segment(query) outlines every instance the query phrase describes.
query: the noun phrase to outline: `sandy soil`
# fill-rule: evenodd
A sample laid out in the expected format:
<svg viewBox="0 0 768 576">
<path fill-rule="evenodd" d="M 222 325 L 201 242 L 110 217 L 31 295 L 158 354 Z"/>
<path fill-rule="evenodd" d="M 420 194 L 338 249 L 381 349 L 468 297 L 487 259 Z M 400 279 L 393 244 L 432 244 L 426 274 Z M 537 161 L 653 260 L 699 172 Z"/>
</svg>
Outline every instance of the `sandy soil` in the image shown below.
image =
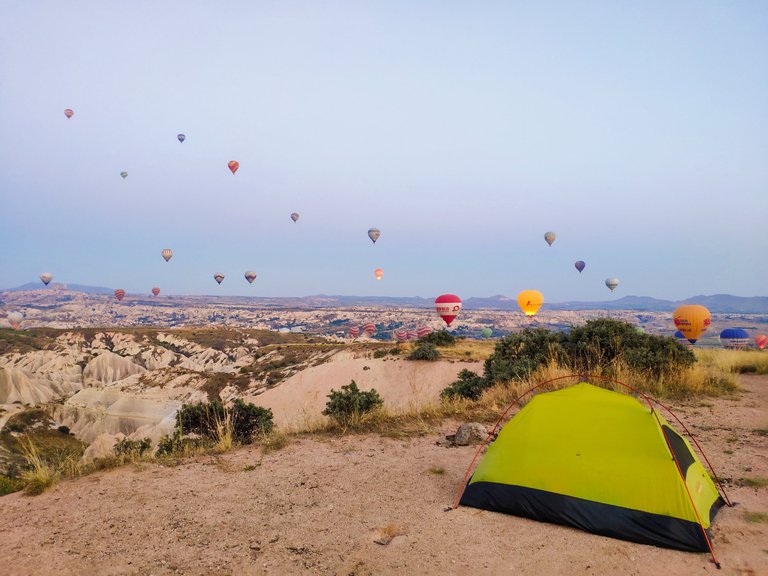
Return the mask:
<svg viewBox="0 0 768 576">
<path fill-rule="evenodd" d="M 768 442 L 753 430 L 768 427 L 768 377 L 743 377 L 744 393 L 738 398 L 672 404 L 683 421 L 695 432 L 722 477 L 728 478 L 727 490 L 737 506 L 720 511 L 713 528 L 714 547 L 724 569 L 717 571 L 707 554 L 685 553 L 596 536 L 573 529 L 467 508 L 447 512 L 475 448 L 445 448 L 435 443 L 456 426 L 448 424 L 430 434 L 405 440 L 366 436 L 298 440 L 281 451 L 263 456 L 258 448 L 246 448 L 218 457 L 203 457 L 176 467 L 144 464 L 101 473 L 60 484 L 41 496 L 10 495 L 0 499 L 0 574 L 139 574 L 328 574 L 351 575 L 396 574 L 687 575 L 691 574 L 768 575 L 768 524 L 748 522 L 744 512 L 768 512 L 768 490 L 738 486 L 739 478 L 768 478 Z M 387 544 L 376 543 L 386 526 L 398 534 Z M 443 475 L 430 470 L 443 468 Z"/>
</svg>

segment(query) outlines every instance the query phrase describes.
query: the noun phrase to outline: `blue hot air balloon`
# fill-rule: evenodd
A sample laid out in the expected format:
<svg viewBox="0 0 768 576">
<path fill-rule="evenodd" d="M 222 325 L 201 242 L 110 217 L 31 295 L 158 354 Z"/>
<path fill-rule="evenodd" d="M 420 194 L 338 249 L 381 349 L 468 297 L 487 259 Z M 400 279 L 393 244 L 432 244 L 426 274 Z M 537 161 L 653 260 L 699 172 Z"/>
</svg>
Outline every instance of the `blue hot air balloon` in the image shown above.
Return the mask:
<svg viewBox="0 0 768 576">
<path fill-rule="evenodd" d="M 575 262 L 575 268 L 579 271 L 577 272 L 581 273 L 585 267 L 585 262 L 580 260 Z"/>
<path fill-rule="evenodd" d="M 751 340 L 747 331 L 741 328 L 725 328 L 720 334 L 720 340 L 723 347 L 730 349 L 737 349 L 745 347 L 749 344 Z"/>
<path fill-rule="evenodd" d="M 177 135 L 179 142 L 183 143 L 186 137 L 185 134 L 181 133 Z"/>
</svg>

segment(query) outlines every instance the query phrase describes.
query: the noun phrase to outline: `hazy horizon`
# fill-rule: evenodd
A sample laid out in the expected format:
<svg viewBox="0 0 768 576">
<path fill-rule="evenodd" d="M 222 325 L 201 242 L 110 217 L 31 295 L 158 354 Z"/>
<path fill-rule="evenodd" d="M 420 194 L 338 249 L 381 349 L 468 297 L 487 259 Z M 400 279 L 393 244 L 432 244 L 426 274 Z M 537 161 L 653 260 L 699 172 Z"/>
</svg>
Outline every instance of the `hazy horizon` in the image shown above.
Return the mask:
<svg viewBox="0 0 768 576">
<path fill-rule="evenodd" d="M 0 284 L 10 287 L 34 281 L 46 270 L 59 282 L 119 288 L 139 294 L 159 285 L 163 294 L 286 297 L 326 294 L 370 296 L 515 295 L 522 289 L 539 288 L 548 302 L 611 300 L 634 294 L 675 301 L 701 294 L 756 295 L 768 284 L 768 4 L 761 2 L 542 3 L 537 6 L 493 1 L 477 7 L 455 2 L 186 2 L 106 4 L 89 0 L 68 5 L 50 1 L 5 4 L 0 29 L 0 115 Z M 619 277 L 620 286 L 611 294 L 603 283 L 607 277 Z M 371 226 L 382 230 L 376 245 L 366 235 Z M 551 248 L 542 238 L 549 229 L 558 234 Z M 259 275 L 250 286 L 242 276 L 250 268 Z M 159 256 L 163 247 L 175 250 L 169 263 Z M 231 159 L 241 164 L 234 177 L 226 166 Z M 220 287 L 212 278 L 217 271 L 227 276 Z M 577 259 L 587 263 L 580 275 L 573 266 Z M 376 267 L 385 269 L 382 281 L 373 279 Z"/>
</svg>

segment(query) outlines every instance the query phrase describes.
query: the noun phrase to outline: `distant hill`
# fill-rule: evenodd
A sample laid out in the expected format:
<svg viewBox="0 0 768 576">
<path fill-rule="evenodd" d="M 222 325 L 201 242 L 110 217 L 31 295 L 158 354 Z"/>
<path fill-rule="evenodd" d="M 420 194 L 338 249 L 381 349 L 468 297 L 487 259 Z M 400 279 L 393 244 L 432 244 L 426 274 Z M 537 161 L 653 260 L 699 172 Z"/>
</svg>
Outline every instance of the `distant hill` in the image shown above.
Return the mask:
<svg viewBox="0 0 768 576">
<path fill-rule="evenodd" d="M 39 282 L 31 282 L 20 286 L 6 290 L 7 292 L 38 290 L 48 290 L 52 291 L 57 290 L 66 290 L 76 292 L 95 294 L 113 294 L 114 289 L 103 287 L 98 287 L 76 284 L 52 283 L 47 286 Z"/>
<path fill-rule="evenodd" d="M 614 300 L 604 301 L 545 302 L 542 310 L 620 310 L 670 312 L 682 304 L 700 304 L 705 306 L 714 314 L 768 314 L 768 296 L 743 297 L 724 294 L 711 295 L 699 295 L 680 301 L 674 301 L 631 295 Z M 434 299 L 416 296 L 404 297 L 326 295 L 321 294 L 301 297 L 256 297 L 234 296 L 192 296 L 174 295 L 167 297 L 166 302 L 177 302 L 185 300 L 230 302 L 270 307 L 293 308 L 379 307 L 433 308 Z M 114 292 L 111 288 L 72 284 L 52 284 L 46 287 L 40 283 L 28 283 L 5 292 L 32 291 L 50 291 L 53 297 L 57 291 L 81 292 L 91 294 L 110 295 Z M 485 297 L 468 297 L 463 302 L 464 308 L 471 310 L 485 309 L 518 311 L 517 298 L 501 295 Z"/>
</svg>

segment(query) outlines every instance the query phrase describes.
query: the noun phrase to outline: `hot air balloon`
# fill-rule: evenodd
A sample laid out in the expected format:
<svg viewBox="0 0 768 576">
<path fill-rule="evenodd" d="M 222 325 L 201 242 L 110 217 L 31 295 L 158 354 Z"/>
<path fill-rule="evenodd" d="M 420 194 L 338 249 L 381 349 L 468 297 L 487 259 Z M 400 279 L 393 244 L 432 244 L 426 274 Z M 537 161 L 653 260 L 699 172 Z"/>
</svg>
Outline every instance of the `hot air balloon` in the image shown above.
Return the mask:
<svg viewBox="0 0 768 576">
<path fill-rule="evenodd" d="M 233 175 L 234 175 L 239 168 L 239 162 L 233 160 L 229 162 L 228 161 L 228 166 Z"/>
<path fill-rule="evenodd" d="M 481 333 L 484 338 L 489 338 L 492 334 L 492 329 L 487 327 L 483 328 Z"/>
<path fill-rule="evenodd" d="M 254 271 L 246 271 L 244 275 L 246 279 L 249 283 L 251 283 L 256 279 L 257 275 Z"/>
<path fill-rule="evenodd" d="M 118 289 L 114 291 L 114 294 L 118 301 L 122 301 L 126 293 L 124 289 Z"/>
<path fill-rule="evenodd" d="M 67 108 L 67 109 L 63 110 L 65 115 L 68 119 L 72 117 L 74 113 L 72 109 Z"/>
<path fill-rule="evenodd" d="M 181 133 L 177 135 L 177 139 L 178 139 L 180 143 L 183 143 L 186 137 L 185 134 Z"/>
<path fill-rule="evenodd" d="M 418 338 L 418 331 L 414 329 L 408 329 L 406 332 L 407 340 L 414 340 Z"/>
<path fill-rule="evenodd" d="M 723 347 L 729 349 L 738 349 L 746 347 L 748 345 L 750 338 L 748 332 L 741 328 L 727 328 L 720 332 L 720 341 Z"/>
<path fill-rule="evenodd" d="M 605 285 L 612 291 L 616 290 L 615 289 L 619 284 L 619 280 L 616 278 L 607 278 L 605 281 Z"/>
<path fill-rule="evenodd" d="M 517 301 L 519 306 L 526 316 L 534 316 L 541 307 L 543 303 L 543 294 L 537 290 L 523 290 L 518 294 Z"/>
<path fill-rule="evenodd" d="M 158 287 L 153 287 L 151 291 L 152 293 L 155 297 L 159 295 L 160 291 L 160 288 Z"/>
<path fill-rule="evenodd" d="M 348 331 L 348 333 L 352 338 L 356 338 L 359 336 L 360 332 L 360 328 L 355 326 L 356 327 L 350 327 Z"/>
<path fill-rule="evenodd" d="M 768 345 L 768 335 L 760 334 L 755 337 L 755 343 L 757 347 L 761 350 L 765 349 L 766 345 Z"/>
<path fill-rule="evenodd" d="M 585 267 L 585 262 L 580 260 L 575 262 L 575 268 L 579 271 L 577 272 L 581 273 Z"/>
<path fill-rule="evenodd" d="M 297 222 L 299 218 L 299 213 L 295 212 L 294 211 L 291 215 L 291 220 L 292 218 L 293 222 Z"/>
<path fill-rule="evenodd" d="M 377 268 L 374 270 L 374 274 L 377 280 L 381 280 L 381 279 L 383 276 L 383 271 L 381 268 Z"/>
<path fill-rule="evenodd" d="M 545 233 L 544 238 L 547 243 L 550 247 L 554 242 L 556 238 L 556 234 L 555 233 L 550 231 Z"/>
<path fill-rule="evenodd" d="M 379 229 L 375 228 L 370 228 L 368 232 L 368 236 L 372 241 L 374 243 L 378 240 L 381 234 Z"/>
<path fill-rule="evenodd" d="M 451 322 L 456 318 L 462 306 L 462 301 L 458 296 L 451 294 L 444 294 L 437 297 L 435 301 L 435 308 L 438 315 L 445 321 L 446 325 L 450 326 Z"/>
<path fill-rule="evenodd" d="M 166 248 L 161 251 L 161 254 L 165 261 L 167 262 L 171 259 L 173 255 L 173 251 L 170 249 Z"/>
<path fill-rule="evenodd" d="M 7 314 L 7 319 L 9 323 L 14 330 L 18 330 L 23 320 L 23 314 L 19 312 L 14 311 Z"/>
<path fill-rule="evenodd" d="M 689 304 L 678 307 L 674 312 L 673 317 L 674 325 L 685 337 L 691 344 L 695 343 L 703 333 L 707 330 L 711 323 L 711 315 L 708 309 L 701 305 Z"/>
<path fill-rule="evenodd" d="M 374 324 L 369 322 L 362 325 L 362 332 L 369 336 L 371 336 L 376 333 L 376 328 Z"/>
<path fill-rule="evenodd" d="M 400 342 L 402 342 L 408 340 L 408 331 L 405 329 L 396 329 L 394 330 L 393 331 L 393 335 L 394 339 Z"/>
<path fill-rule="evenodd" d="M 214 278 L 217 282 L 218 284 L 222 284 L 221 283 L 225 277 L 224 275 L 220 273 L 216 273 L 215 275 L 214 273 Z"/>
<path fill-rule="evenodd" d="M 120 173 L 120 176 L 124 179 L 126 179 L 128 175 L 128 172 L 124 171 Z"/>
<path fill-rule="evenodd" d="M 433 333 L 434 330 L 431 327 L 427 326 L 420 326 L 418 327 L 417 328 L 417 337 L 420 338 L 427 336 Z"/>
<path fill-rule="evenodd" d="M 50 283 L 53 278 L 52 274 L 48 272 L 45 272 L 40 275 L 40 279 L 46 286 Z"/>
</svg>

